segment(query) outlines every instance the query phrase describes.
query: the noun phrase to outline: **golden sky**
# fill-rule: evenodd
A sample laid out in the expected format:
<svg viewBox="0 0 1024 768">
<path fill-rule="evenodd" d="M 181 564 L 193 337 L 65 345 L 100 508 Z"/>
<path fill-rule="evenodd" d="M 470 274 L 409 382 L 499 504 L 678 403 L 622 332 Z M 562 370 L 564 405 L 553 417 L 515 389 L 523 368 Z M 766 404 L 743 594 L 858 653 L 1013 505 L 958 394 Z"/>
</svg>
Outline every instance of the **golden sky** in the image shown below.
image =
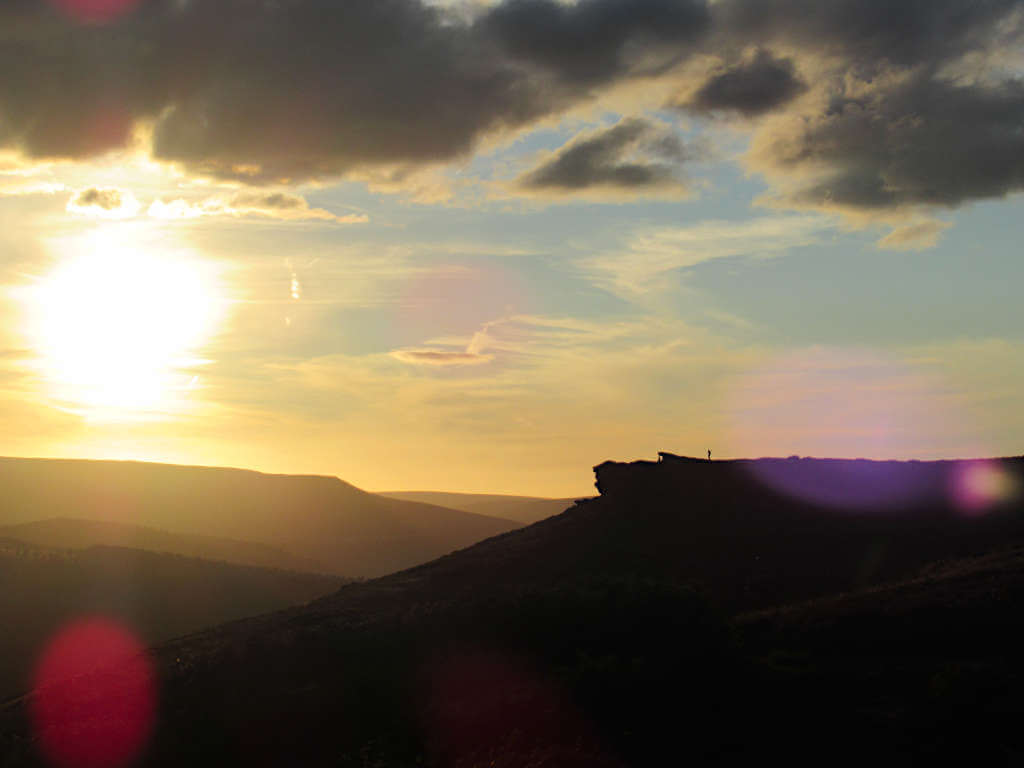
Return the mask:
<svg viewBox="0 0 1024 768">
<path fill-rule="evenodd" d="M 1024 184 L 1022 16 L 1018 2 L 916 4 L 897 15 L 881 0 L 784 1 L 767 7 L 753 0 L 606 0 L 443 3 L 304 0 L 281 4 L 152 0 L 56 0 L 0 10 L 0 54 L 10 75 L 0 97 L 0 453 L 19 455 L 140 459 L 336 475 L 370 490 L 457 490 L 563 496 L 590 493 L 593 464 L 672 451 L 691 454 L 919 457 L 1019 454 L 1024 417 L 1018 395 L 1024 380 L 1020 192 Z"/>
</svg>

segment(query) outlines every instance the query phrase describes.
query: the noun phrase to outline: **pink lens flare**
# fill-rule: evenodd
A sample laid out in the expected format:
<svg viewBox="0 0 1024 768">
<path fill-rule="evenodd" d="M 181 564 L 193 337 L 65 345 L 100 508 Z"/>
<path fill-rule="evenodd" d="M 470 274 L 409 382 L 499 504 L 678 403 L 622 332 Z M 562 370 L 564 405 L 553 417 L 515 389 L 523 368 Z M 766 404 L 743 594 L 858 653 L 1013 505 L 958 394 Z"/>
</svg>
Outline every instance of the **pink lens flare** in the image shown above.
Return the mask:
<svg viewBox="0 0 1024 768">
<path fill-rule="evenodd" d="M 1011 474 L 996 460 L 979 460 L 959 464 L 952 475 L 951 490 L 952 499 L 958 508 L 970 515 L 980 515 L 999 504 L 1013 499 L 1019 491 L 1016 478 Z"/>
<path fill-rule="evenodd" d="M 82 23 L 97 24 L 110 22 L 127 13 L 137 5 L 138 0 L 52 0 L 58 7 L 73 19 Z"/>
<path fill-rule="evenodd" d="M 77 621 L 63 628 L 47 645 L 35 670 L 30 708 L 30 718 L 43 755 L 51 765 L 61 768 L 120 768 L 135 759 L 146 745 L 153 727 L 156 704 L 154 673 L 143 646 L 129 630 L 108 619 L 94 617 Z"/>
<path fill-rule="evenodd" d="M 530 291 L 521 275 L 512 270 L 490 263 L 451 263 L 435 265 L 424 270 L 402 286 L 395 322 L 397 328 L 406 333 L 425 336 L 472 335 L 496 320 L 528 312 Z"/>
<path fill-rule="evenodd" d="M 749 456 L 794 455 L 794 459 L 757 462 L 750 465 L 760 482 L 791 497 L 831 507 L 868 510 L 892 508 L 920 502 L 937 487 L 942 494 L 942 479 L 933 475 L 934 467 L 908 467 L 890 459 L 928 459 L 946 456 L 991 454 L 989 449 L 979 437 L 968 412 L 955 406 L 948 383 L 928 365 L 895 358 L 867 348 L 818 347 L 792 350 L 768 359 L 735 380 L 726 402 L 729 421 L 730 453 Z M 874 461 L 811 461 L 795 459 L 796 455 L 826 457 L 860 457 Z"/>
<path fill-rule="evenodd" d="M 566 768 L 605 766 L 595 734 L 573 705 L 567 691 L 556 682 L 546 678 L 527 660 L 495 653 L 479 652 L 438 662 L 429 668 L 424 727 L 428 735 L 428 749 L 443 764 L 490 764 L 495 755 L 505 755 L 528 744 L 542 745 L 548 763 Z"/>
</svg>

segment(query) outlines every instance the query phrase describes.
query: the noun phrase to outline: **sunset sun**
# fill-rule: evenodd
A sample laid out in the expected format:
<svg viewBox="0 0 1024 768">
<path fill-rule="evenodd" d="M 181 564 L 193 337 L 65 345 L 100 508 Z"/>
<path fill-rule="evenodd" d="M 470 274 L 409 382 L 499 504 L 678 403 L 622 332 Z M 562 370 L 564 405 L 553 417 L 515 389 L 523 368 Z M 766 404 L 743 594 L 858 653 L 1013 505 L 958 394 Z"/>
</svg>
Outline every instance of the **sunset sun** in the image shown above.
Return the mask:
<svg viewBox="0 0 1024 768">
<path fill-rule="evenodd" d="M 194 257 L 119 238 L 116 232 L 99 232 L 75 242 L 65 257 L 30 293 L 31 333 L 42 368 L 56 398 L 92 416 L 128 417 L 175 409 L 185 391 L 196 384 L 197 350 L 210 333 L 219 314 L 220 303 L 212 272 Z"/>
</svg>

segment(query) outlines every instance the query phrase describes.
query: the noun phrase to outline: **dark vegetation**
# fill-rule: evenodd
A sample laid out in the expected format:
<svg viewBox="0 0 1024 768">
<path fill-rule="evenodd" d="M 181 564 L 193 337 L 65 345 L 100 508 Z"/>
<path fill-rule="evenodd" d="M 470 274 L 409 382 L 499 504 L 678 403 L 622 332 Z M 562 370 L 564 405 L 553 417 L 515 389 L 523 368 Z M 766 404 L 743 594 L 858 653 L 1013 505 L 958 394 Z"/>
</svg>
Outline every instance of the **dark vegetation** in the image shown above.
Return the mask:
<svg viewBox="0 0 1024 768">
<path fill-rule="evenodd" d="M 763 464 L 667 459 L 662 463 L 606 464 L 597 468 L 601 495 L 557 516 L 391 576 L 351 585 L 307 605 L 244 620 L 161 645 L 151 652 L 160 677 L 160 720 L 142 765 L 517 766 L 581 766 L 744 765 L 782 760 L 791 765 L 1019 764 L 1024 754 L 1021 644 L 1024 640 L 1024 509 L 1019 492 L 968 512 L 952 500 L 950 479 L 965 466 L 951 463 L 889 464 L 795 460 L 783 468 L 789 490 L 796 480 L 824 479 L 829 498 L 803 501 L 760 481 Z M 11 765 L 32 765 L 37 760 L 21 699 L 0 712 L 0 743 Z M 1024 460 L 999 461 L 1010 488 L 1024 480 Z M 904 492 L 863 503 L 863 491 L 894 481 Z M 844 483 L 858 503 L 839 504 Z"/>
</svg>

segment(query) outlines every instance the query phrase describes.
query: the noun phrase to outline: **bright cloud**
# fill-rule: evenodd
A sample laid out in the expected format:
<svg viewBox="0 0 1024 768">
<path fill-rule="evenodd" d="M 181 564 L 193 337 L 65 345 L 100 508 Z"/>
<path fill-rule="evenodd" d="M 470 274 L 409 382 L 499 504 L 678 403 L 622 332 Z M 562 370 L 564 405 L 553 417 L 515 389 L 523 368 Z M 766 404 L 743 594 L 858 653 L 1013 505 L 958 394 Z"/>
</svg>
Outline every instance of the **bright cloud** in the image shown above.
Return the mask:
<svg viewBox="0 0 1024 768">
<path fill-rule="evenodd" d="M 149 207 L 148 212 L 151 217 L 165 220 L 190 219 L 212 216 L 255 216 L 285 220 L 317 220 L 345 224 L 359 224 L 369 222 L 369 217 L 364 214 L 335 214 L 322 208 L 312 208 L 304 197 L 286 192 L 243 192 L 227 197 L 212 197 L 193 202 L 178 198 L 168 201 L 157 199 Z"/>
</svg>

